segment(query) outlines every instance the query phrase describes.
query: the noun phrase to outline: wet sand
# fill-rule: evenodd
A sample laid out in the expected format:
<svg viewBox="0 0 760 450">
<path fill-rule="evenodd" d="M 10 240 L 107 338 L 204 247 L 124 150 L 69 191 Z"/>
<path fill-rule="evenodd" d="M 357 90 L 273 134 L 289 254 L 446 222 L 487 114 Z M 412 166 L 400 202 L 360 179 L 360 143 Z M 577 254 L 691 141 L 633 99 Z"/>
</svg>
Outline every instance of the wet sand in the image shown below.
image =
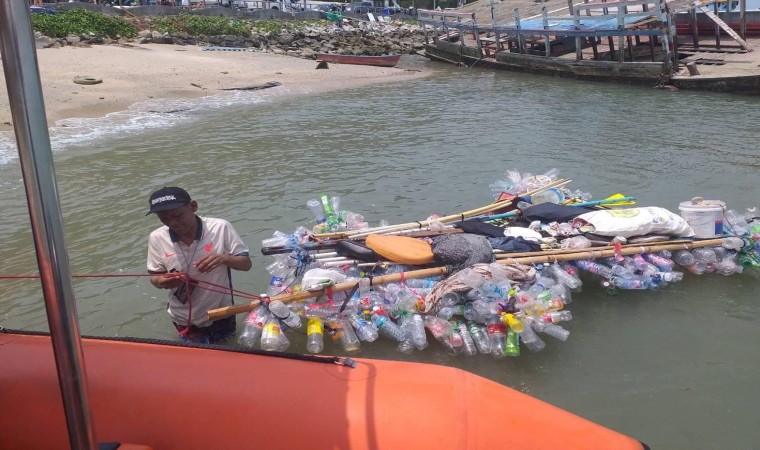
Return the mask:
<svg viewBox="0 0 760 450">
<path fill-rule="evenodd" d="M 420 72 L 394 68 L 330 64 L 329 70 L 316 70 L 316 61 L 269 53 L 226 51 L 203 51 L 201 47 L 148 44 L 125 47 L 112 45 L 96 46 L 87 48 L 73 47 L 38 49 L 37 52 L 48 122 L 51 127 L 58 120 L 68 118 L 100 118 L 108 113 L 126 110 L 131 104 L 155 98 L 196 98 L 219 93 L 221 89 L 248 87 L 274 81 L 287 85 L 308 85 L 311 92 L 321 92 L 386 82 L 391 78 L 394 82 L 425 76 Z M 0 94 L 0 131 L 13 130 L 7 93 L 4 88 Z M 101 79 L 102 83 L 91 85 L 76 84 L 73 80 L 77 75 Z M 0 73 L 4 85 L 4 75 Z"/>
</svg>

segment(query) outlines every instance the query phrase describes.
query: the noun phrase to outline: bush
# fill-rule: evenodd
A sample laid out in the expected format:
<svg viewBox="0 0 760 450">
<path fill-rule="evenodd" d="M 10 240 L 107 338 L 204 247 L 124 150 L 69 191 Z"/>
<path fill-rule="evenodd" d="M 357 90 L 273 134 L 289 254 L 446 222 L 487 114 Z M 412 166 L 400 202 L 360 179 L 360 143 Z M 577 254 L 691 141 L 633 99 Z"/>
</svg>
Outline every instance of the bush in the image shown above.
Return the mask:
<svg viewBox="0 0 760 450">
<path fill-rule="evenodd" d="M 122 37 L 134 37 L 137 33 L 136 29 L 128 22 L 121 18 L 106 15 L 85 9 L 75 9 L 55 14 L 32 14 L 32 21 L 33 29 L 47 36 L 56 37 L 65 37 L 69 35 L 90 35 L 113 38 Z"/>
<path fill-rule="evenodd" d="M 163 32 L 175 35 L 181 33 L 185 33 L 192 36 L 198 36 L 203 35 L 207 36 L 228 35 L 247 37 L 251 35 L 250 31 L 244 22 L 236 19 L 231 19 L 220 17 L 216 17 L 198 16 L 186 14 L 171 16 L 164 16 L 156 18 L 153 26 L 156 31 Z"/>
</svg>

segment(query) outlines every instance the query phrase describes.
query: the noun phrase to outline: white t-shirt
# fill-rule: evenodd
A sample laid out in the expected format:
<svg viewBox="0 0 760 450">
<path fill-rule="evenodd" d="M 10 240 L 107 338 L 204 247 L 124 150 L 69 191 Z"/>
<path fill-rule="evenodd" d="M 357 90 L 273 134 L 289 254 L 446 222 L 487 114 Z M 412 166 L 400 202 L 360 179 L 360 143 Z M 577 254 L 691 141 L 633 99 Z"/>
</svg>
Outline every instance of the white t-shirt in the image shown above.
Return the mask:
<svg viewBox="0 0 760 450">
<path fill-rule="evenodd" d="M 213 323 L 206 318 L 209 310 L 231 305 L 232 298 L 229 292 L 230 283 L 230 269 L 223 264 L 208 273 L 201 273 L 192 266 L 194 262 L 211 253 L 236 255 L 249 255 L 249 249 L 228 221 L 216 218 L 197 217 L 200 225 L 196 240 L 190 245 L 183 244 L 175 233 L 171 232 L 167 226 L 163 226 L 150 233 L 147 261 L 148 273 L 165 273 L 174 270 L 188 273 L 190 278 L 214 284 L 201 283 L 193 289 L 190 300 L 183 303 L 174 295 L 175 289 L 170 290 L 168 297 L 168 312 L 177 324 L 186 326 L 189 317 L 192 324 L 198 327 L 205 327 Z M 217 292 L 226 289 L 227 293 Z M 192 311 L 190 315 L 190 304 L 192 304 Z"/>
</svg>

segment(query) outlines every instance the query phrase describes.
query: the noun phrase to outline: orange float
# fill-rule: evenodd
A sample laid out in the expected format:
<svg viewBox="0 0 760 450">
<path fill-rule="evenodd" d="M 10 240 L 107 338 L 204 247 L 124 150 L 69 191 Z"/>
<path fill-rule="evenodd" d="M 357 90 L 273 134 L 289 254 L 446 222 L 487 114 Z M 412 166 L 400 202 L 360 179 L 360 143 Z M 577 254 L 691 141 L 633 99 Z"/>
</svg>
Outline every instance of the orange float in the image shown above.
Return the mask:
<svg viewBox="0 0 760 450">
<path fill-rule="evenodd" d="M 640 450 L 647 447 L 638 441 L 489 380 L 456 368 L 416 363 L 358 359 L 356 368 L 213 348 L 192 347 L 169 343 L 153 343 L 84 338 L 83 345 L 92 418 L 98 442 L 127 442 L 162 450 L 181 449 L 429 449 L 433 450 L 518 449 Z M 0 449 L 65 449 L 69 444 L 50 336 L 0 333 L 0 386 Z"/>
</svg>

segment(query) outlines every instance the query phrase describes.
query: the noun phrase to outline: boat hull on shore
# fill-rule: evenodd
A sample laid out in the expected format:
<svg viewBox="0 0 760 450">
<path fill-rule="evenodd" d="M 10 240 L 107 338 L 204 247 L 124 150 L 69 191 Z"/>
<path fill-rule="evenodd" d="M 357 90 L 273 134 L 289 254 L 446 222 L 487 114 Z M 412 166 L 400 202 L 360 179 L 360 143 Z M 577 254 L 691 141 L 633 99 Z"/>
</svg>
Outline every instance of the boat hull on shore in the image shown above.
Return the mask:
<svg viewBox="0 0 760 450">
<path fill-rule="evenodd" d="M 355 55 L 328 54 L 322 53 L 317 55 L 316 60 L 331 63 L 344 64 L 377 66 L 386 67 L 394 67 L 398 62 L 400 58 L 400 55 L 381 55 L 377 56 Z"/>
<path fill-rule="evenodd" d="M 449 367 L 415 363 L 358 359 L 357 368 L 247 353 L 216 347 L 192 347 L 175 343 L 141 342 L 85 338 L 83 342 L 93 420 L 98 441 L 127 442 L 159 449 L 219 449 L 244 448 L 294 449 L 315 448 L 388 449 L 412 448 L 441 450 L 510 448 L 617 449 L 646 449 L 640 442 L 531 397 L 465 371 Z M 4 393 L 0 398 L 0 448 L 68 448 L 69 443 L 50 336 L 3 332 L 0 336 L 0 358 L 7 369 L 0 372 Z"/>
</svg>

